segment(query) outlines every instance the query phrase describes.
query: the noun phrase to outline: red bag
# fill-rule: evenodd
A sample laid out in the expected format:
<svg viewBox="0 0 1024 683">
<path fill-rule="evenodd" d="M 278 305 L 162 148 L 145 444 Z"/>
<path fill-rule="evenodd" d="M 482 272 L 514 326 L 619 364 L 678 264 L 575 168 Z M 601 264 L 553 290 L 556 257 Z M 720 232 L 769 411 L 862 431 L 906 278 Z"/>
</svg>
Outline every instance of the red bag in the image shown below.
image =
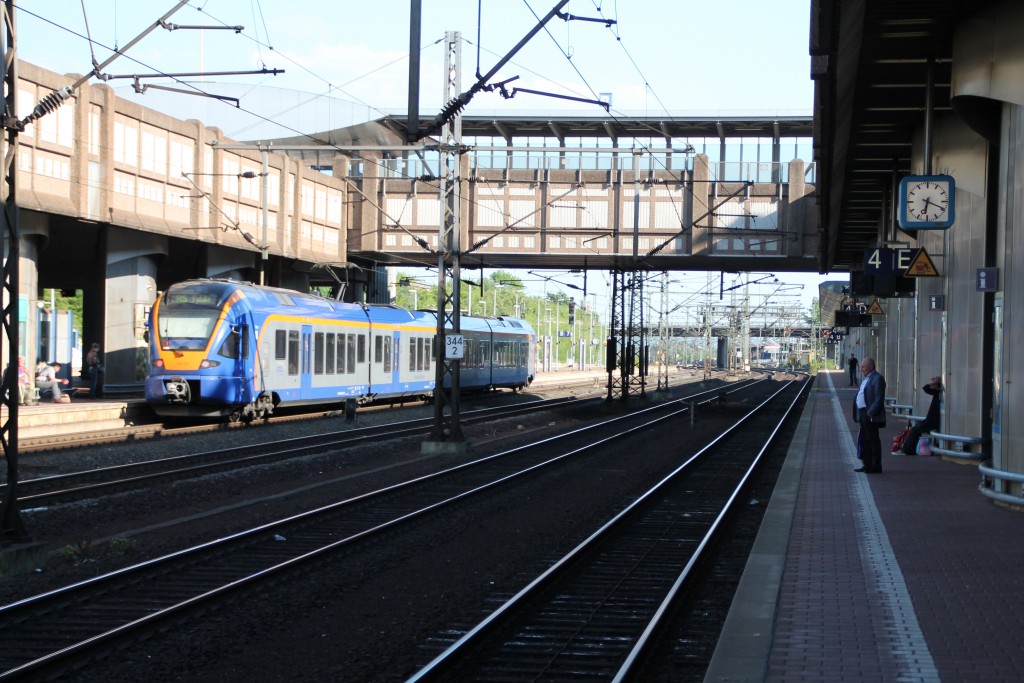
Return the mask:
<svg viewBox="0 0 1024 683">
<path fill-rule="evenodd" d="M 908 427 L 898 433 L 892 438 L 890 446 L 891 446 L 891 452 L 902 451 L 904 445 L 910 434 L 910 428 Z"/>
</svg>

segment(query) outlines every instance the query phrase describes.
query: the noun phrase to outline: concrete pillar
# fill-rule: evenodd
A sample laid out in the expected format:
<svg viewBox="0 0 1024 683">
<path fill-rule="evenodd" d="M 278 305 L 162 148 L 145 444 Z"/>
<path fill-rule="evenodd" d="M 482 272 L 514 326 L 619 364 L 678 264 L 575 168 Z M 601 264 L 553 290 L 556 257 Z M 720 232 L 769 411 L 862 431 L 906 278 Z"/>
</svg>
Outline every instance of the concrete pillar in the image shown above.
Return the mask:
<svg viewBox="0 0 1024 683">
<path fill-rule="evenodd" d="M 158 265 L 168 250 L 166 237 L 111 227 L 108 232 L 106 273 L 103 291 L 103 313 L 105 322 L 103 339 L 82 339 L 85 346 L 97 340 L 103 349 L 105 369 L 104 385 L 106 393 L 116 393 L 120 387 L 126 391 L 137 391 L 144 382 L 148 372 L 147 343 L 145 339 L 146 321 L 157 292 L 156 285 Z"/>
<path fill-rule="evenodd" d="M 690 218 L 692 239 L 691 250 L 691 255 L 711 255 L 713 246 L 710 242 L 711 231 L 706 227 L 712 224 L 714 217 L 709 214 L 710 204 L 711 175 L 708 156 L 704 154 L 698 154 L 694 160 L 694 164 L 692 188 L 692 210 Z"/>
<path fill-rule="evenodd" d="M 18 285 L 19 299 L 18 311 L 19 341 L 18 355 L 25 356 L 28 367 L 32 371 L 39 355 L 39 342 L 36 322 L 39 297 L 39 276 L 37 267 L 39 255 L 49 238 L 49 228 L 44 218 L 37 213 L 22 211 L 19 219 L 20 238 L 19 281 Z M 7 357 L 5 348 L 3 358 Z"/>
</svg>

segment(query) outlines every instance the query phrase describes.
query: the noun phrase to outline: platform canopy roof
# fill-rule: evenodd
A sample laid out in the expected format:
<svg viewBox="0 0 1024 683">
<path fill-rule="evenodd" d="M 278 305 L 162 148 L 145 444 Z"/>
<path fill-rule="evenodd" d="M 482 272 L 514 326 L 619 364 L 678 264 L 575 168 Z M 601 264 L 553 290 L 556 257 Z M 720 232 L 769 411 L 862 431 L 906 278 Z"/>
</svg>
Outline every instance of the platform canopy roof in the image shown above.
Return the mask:
<svg viewBox="0 0 1024 683">
<path fill-rule="evenodd" d="M 897 179 L 911 171 L 911 155 L 915 132 L 924 125 L 926 88 L 929 60 L 933 63 L 934 111 L 937 117 L 953 111 L 950 92 L 953 34 L 966 19 L 1000 0 L 812 0 L 810 45 L 815 83 L 814 145 L 820 213 L 820 271 L 860 269 L 864 248 L 878 243 L 880 226 L 887 222 L 887 197 Z"/>
</svg>

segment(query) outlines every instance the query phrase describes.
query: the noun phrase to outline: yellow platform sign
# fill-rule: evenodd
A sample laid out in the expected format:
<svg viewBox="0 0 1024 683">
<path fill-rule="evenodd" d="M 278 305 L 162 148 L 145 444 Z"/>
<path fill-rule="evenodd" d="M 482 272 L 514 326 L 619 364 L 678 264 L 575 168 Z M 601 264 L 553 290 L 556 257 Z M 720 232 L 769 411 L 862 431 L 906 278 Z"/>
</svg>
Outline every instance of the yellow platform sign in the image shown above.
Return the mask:
<svg viewBox="0 0 1024 683">
<path fill-rule="evenodd" d="M 871 315 L 884 315 L 885 313 L 880 304 L 877 298 L 872 301 L 866 312 Z"/>
<path fill-rule="evenodd" d="M 939 273 L 933 262 L 927 253 L 924 248 L 920 248 L 913 257 L 905 272 L 905 276 L 912 277 L 939 277 Z"/>
</svg>

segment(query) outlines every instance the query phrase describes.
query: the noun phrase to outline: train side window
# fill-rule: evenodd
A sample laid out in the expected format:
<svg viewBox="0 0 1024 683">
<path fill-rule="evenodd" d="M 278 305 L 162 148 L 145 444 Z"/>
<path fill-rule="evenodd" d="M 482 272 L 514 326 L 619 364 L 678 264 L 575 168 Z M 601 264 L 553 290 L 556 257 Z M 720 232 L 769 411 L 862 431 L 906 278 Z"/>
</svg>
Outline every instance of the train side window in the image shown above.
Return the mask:
<svg viewBox="0 0 1024 683">
<path fill-rule="evenodd" d="M 275 330 L 275 360 L 285 360 L 287 357 L 287 330 Z"/>
<path fill-rule="evenodd" d="M 338 374 L 342 374 L 353 371 L 351 369 L 346 367 L 345 356 L 345 335 L 339 334 L 338 337 L 338 341 L 336 349 L 336 370 Z"/>
<path fill-rule="evenodd" d="M 378 335 L 375 339 L 375 348 L 374 363 L 383 363 L 383 337 Z"/>
<path fill-rule="evenodd" d="M 409 365 L 408 367 L 409 371 L 416 371 L 416 338 L 410 337 L 409 342 Z"/>
<path fill-rule="evenodd" d="M 356 335 L 352 334 L 347 334 L 347 367 L 349 373 L 355 373 L 356 355 Z"/>
<path fill-rule="evenodd" d="M 237 333 L 231 330 L 218 349 L 217 354 L 224 357 L 235 359 L 237 358 Z"/>
<path fill-rule="evenodd" d="M 249 325 L 244 325 L 240 327 L 239 332 L 241 347 L 240 351 L 242 359 L 249 359 Z"/>
<path fill-rule="evenodd" d="M 383 337 L 384 355 L 384 372 L 391 372 L 392 368 L 391 337 Z"/>
<path fill-rule="evenodd" d="M 316 332 L 314 335 L 314 374 L 324 374 L 324 347 L 325 343 L 324 338 L 324 333 L 320 332 Z"/>
<path fill-rule="evenodd" d="M 416 341 L 416 356 L 417 358 L 416 362 L 418 371 L 422 371 L 426 369 L 425 364 L 425 338 L 419 337 Z"/>
<path fill-rule="evenodd" d="M 361 334 L 357 338 L 357 357 L 358 363 L 362 364 L 366 362 L 366 336 Z"/>
<path fill-rule="evenodd" d="M 287 350 L 288 370 L 288 375 L 299 375 L 299 352 L 300 348 L 299 339 L 299 332 L 296 330 L 290 330 L 288 333 L 288 346 Z"/>
<path fill-rule="evenodd" d="M 325 363 L 325 374 L 335 374 L 336 345 L 336 335 L 333 333 L 326 333 L 326 340 Z M 341 334 L 342 339 L 345 338 Z"/>
</svg>

